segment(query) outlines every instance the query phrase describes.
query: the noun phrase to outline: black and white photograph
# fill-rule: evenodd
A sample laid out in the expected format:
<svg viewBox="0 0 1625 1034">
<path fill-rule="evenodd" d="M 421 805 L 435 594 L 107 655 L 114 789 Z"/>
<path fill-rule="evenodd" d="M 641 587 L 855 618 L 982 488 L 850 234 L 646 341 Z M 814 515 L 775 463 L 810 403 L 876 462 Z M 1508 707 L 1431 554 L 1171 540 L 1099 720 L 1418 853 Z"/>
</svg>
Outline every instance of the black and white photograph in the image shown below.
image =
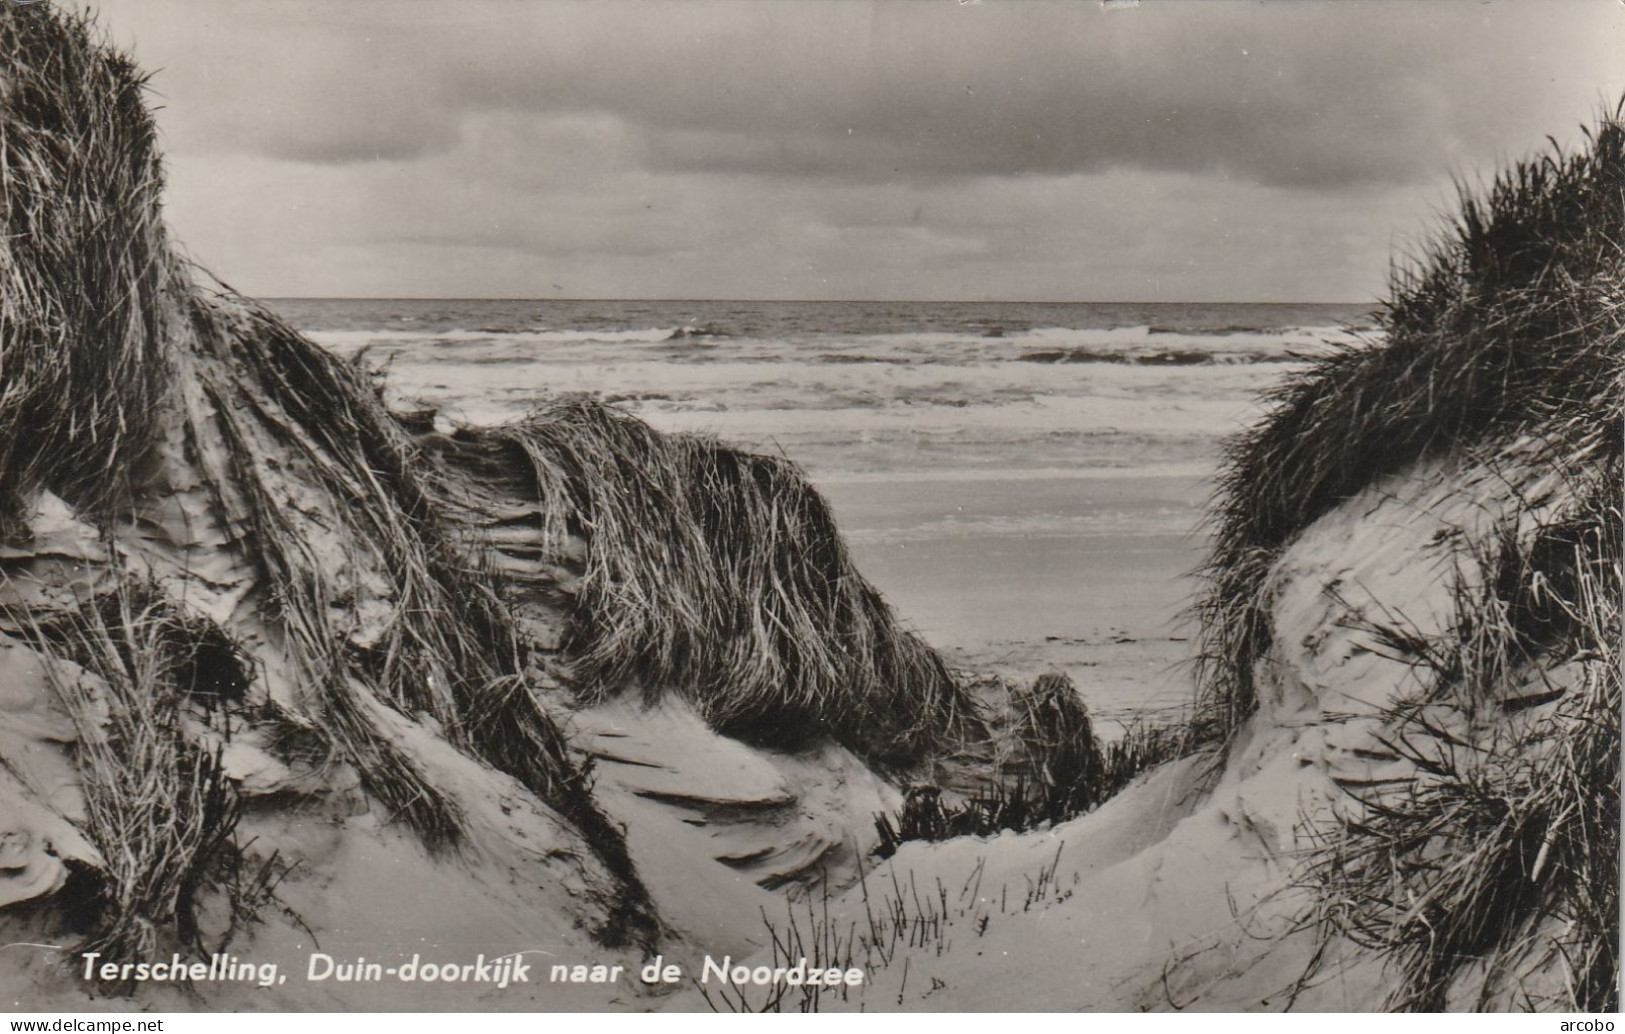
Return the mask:
<svg viewBox="0 0 1625 1034">
<path fill-rule="evenodd" d="M 1621 627 L 1625 550 L 1625 3 L 1605 0 L 0 0 L 0 1012 L 22 1018 L 248 1013 L 1553 1013 L 1594 1018 L 1619 1011 Z"/>
</svg>

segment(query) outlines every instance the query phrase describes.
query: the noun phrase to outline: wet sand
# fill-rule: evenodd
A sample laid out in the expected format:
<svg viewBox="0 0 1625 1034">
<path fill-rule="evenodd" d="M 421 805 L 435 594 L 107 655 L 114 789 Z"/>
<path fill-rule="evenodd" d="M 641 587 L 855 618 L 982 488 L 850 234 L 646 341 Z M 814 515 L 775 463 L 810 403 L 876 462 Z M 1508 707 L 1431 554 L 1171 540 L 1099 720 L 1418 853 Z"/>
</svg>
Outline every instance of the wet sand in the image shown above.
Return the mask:
<svg viewBox="0 0 1625 1034">
<path fill-rule="evenodd" d="M 1210 489 L 1200 472 L 1184 470 L 1173 473 L 1086 475 L 821 480 L 861 570 L 883 591 L 904 619 L 959 666 L 988 669 L 1025 681 L 1050 668 L 1066 672 L 1107 726 L 1179 708 L 1191 699 L 1192 623 L 1182 617 L 1196 586 L 1189 574 L 1201 560 L 1200 507 Z"/>
</svg>

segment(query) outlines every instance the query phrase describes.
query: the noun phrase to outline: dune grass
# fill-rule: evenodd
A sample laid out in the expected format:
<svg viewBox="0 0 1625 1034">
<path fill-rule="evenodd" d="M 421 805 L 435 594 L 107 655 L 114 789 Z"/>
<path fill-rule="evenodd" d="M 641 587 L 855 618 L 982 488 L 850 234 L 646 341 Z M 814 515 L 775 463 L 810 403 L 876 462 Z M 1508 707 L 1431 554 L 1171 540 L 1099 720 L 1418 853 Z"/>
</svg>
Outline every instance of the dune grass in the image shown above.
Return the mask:
<svg viewBox="0 0 1625 1034">
<path fill-rule="evenodd" d="M 182 609 L 150 583 L 129 581 L 26 628 L 34 646 L 58 658 L 46 667 L 47 679 L 77 731 L 72 753 L 84 802 L 83 830 L 100 851 L 99 865 L 78 865 L 70 875 L 64 912 L 81 939 L 68 954 L 95 953 L 110 961 L 146 960 L 178 947 L 202 957 L 227 950 L 238 936 L 274 910 L 303 927 L 303 919 L 280 899 L 276 889 L 293 868 L 277 851 L 255 853 L 239 834 L 241 799 L 222 762 L 219 750 L 241 720 L 232 717 L 251 679 L 247 656 L 216 623 Z M 129 995 L 137 989 L 131 980 L 96 980 L 104 991 Z"/>
<path fill-rule="evenodd" d="M 322 726 L 357 768 L 367 789 L 420 832 L 430 846 L 456 847 L 462 822 L 453 805 L 368 717 L 369 696 L 405 714 L 429 714 L 451 744 L 517 779 L 578 829 L 623 885 L 622 908 L 599 934 L 607 943 L 648 942 L 654 935 L 653 909 L 629 859 L 622 835 L 591 799 L 589 771 L 570 756 L 564 736 L 526 681 L 527 650 L 486 572 L 468 555 L 445 512 L 434 470 L 384 409 L 366 373 L 293 332 L 267 311 L 233 295 L 195 299 L 192 323 L 202 361 L 195 369 L 208 405 L 187 413 L 192 436 L 223 443 L 223 456 L 201 464 L 221 507 L 246 533 L 242 543 L 261 571 L 305 681 L 318 691 L 314 705 Z M 290 496 L 308 501 L 312 492 L 326 506 L 313 521 L 286 505 Z M 346 564 L 364 575 L 330 573 L 335 534 Z M 383 617 L 362 618 L 368 603 L 384 605 Z"/>
<path fill-rule="evenodd" d="M 640 421 L 585 398 L 567 398 L 551 404 L 521 423 L 481 431 L 521 449 L 531 464 L 545 517 L 545 540 L 560 562 L 569 562 L 575 542 L 586 542 L 585 572 L 569 613 L 564 651 L 572 684 L 589 700 L 640 685 L 646 693 L 681 692 L 720 731 L 768 744 L 800 742 L 820 731 L 881 768 L 909 768 L 981 735 L 976 707 L 931 648 L 902 626 L 882 597 L 853 567 L 826 502 L 790 461 L 738 451 L 707 437 L 658 433 Z"/>
<path fill-rule="evenodd" d="M 1223 742 L 1255 708 L 1254 667 L 1270 650 L 1265 584 L 1274 561 L 1297 533 L 1373 480 L 1423 459 L 1530 434 L 1548 442 L 1564 463 L 1577 466 L 1619 464 L 1625 395 L 1620 376 L 1625 314 L 1621 240 L 1625 238 L 1625 130 L 1617 111 L 1588 131 L 1584 147 L 1519 162 L 1479 192 L 1463 187 L 1460 212 L 1414 261 L 1395 267 L 1377 343 L 1344 347 L 1289 376 L 1271 395 L 1267 419 L 1230 442 L 1212 515 L 1213 540 L 1202 598 L 1201 741 Z"/>
<path fill-rule="evenodd" d="M 411 439 L 384 412 L 365 377 L 231 291 L 205 288 L 206 275 L 178 261 L 165 238 L 160 209 L 161 172 L 141 78 L 128 59 L 104 46 L 92 21 L 45 5 L 0 4 L 0 194 L 6 221 L 0 272 L 0 538 L 20 541 L 24 506 L 39 489 L 64 498 L 79 516 L 115 536 L 146 494 L 199 476 L 240 553 L 256 567 L 271 662 L 289 662 L 297 694 L 286 720 L 356 767 L 368 792 L 436 849 L 456 849 L 462 838 L 461 818 L 449 796 L 375 724 L 379 705 L 432 724 L 458 749 L 512 776 L 577 828 L 621 886 L 619 909 L 599 934 L 607 943 L 651 942 L 658 925 L 619 832 L 591 800 L 589 771 L 570 756 L 563 736 L 525 679 L 528 656 L 486 573 L 466 555 Z"/>
<path fill-rule="evenodd" d="M 1613 476 L 1581 493 L 1581 505 L 1523 540 L 1508 532 L 1479 561 L 1486 578 L 1458 584 L 1455 626 L 1443 635 L 1422 639 L 1406 628 L 1374 627 L 1376 635 L 1403 648 L 1424 678 L 1419 694 L 1389 715 L 1392 750 L 1415 767 L 1419 777 L 1405 792 L 1362 795 L 1360 814 L 1316 852 L 1313 870 L 1325 932 L 1343 934 L 1386 955 L 1397 983 L 1390 1002 L 1395 1008 L 1501 1007 L 1597 1012 L 1618 1010 L 1621 654 L 1619 649 L 1625 580 L 1620 478 Z"/>
<path fill-rule="evenodd" d="M 976 785 L 970 793 L 946 793 L 936 785 L 919 785 L 909 791 L 899 814 L 876 816 L 880 857 L 889 857 L 908 840 L 940 841 L 960 836 L 990 836 L 1002 832 L 1048 828 L 1096 808 L 1147 771 L 1186 754 L 1187 723 L 1135 723 L 1119 739 L 1103 742 L 1096 734 L 1083 699 L 1067 675 L 1051 671 L 1025 687 L 995 678 L 983 678 L 983 690 L 996 683 L 1006 703 L 990 707 L 1000 745 L 996 760 L 972 764 L 960 776 Z"/>
<path fill-rule="evenodd" d="M 47 668 L 53 689 L 77 727 L 74 755 L 85 804 L 85 831 L 100 850 L 103 864 L 78 883 L 90 900 L 75 903 L 91 921 L 78 950 L 120 960 L 156 958 L 161 936 L 190 947 L 203 947 L 198 909 L 206 892 L 227 888 L 231 913 L 252 912 L 258 903 L 249 900 L 252 882 L 223 883 L 222 873 L 240 873 L 245 865 L 234 835 L 239 815 L 238 796 L 216 756 L 187 734 L 185 717 L 193 707 L 219 704 L 218 688 L 239 683 L 240 675 L 217 649 L 216 628 L 184 616 L 146 586 L 129 586 L 86 603 L 47 626 L 32 626 L 36 644 L 74 662 L 73 669 L 55 663 Z"/>
<path fill-rule="evenodd" d="M 1406 790 L 1357 791 L 1354 812 L 1311 855 L 1308 874 L 1324 929 L 1379 953 L 1394 979 L 1393 1008 L 1554 1008 L 1587 1012 L 1618 1008 L 1621 505 L 1625 492 L 1625 130 L 1618 108 L 1587 132 L 1583 146 L 1518 162 L 1482 189 L 1463 188 L 1460 209 L 1415 260 L 1395 268 L 1379 340 L 1309 361 L 1274 392 L 1266 419 L 1230 443 L 1213 517 L 1214 539 L 1199 610 L 1203 625 L 1199 712 L 1191 743 L 1226 745 L 1256 708 L 1255 672 L 1272 650 L 1269 582 L 1279 557 L 1301 531 L 1378 478 L 1446 457 L 1492 472 L 1515 444 L 1519 463 L 1560 473 L 1565 484 L 1538 500 L 1513 497 L 1497 528 L 1467 533 L 1455 570 L 1455 614 L 1444 634 L 1424 635 L 1393 614 L 1365 629 L 1384 652 L 1416 668 L 1421 691 L 1385 716 L 1391 751 L 1417 774 Z"/>
<path fill-rule="evenodd" d="M 903 1006 L 908 1000 L 930 1002 L 930 996 L 948 987 L 939 977 L 910 971 L 915 958 L 923 953 L 942 957 L 959 945 L 974 947 L 993 925 L 1072 898 L 1079 875 L 1066 882 L 1059 873 L 1066 840 L 1059 840 L 1052 855 L 1031 874 L 1022 872 L 1020 886 L 1003 880 L 995 887 L 987 872 L 987 859 L 980 859 L 961 882 L 945 883 L 940 875 L 925 883 L 912 868 L 902 873 L 894 861 L 876 870 L 860 871 L 861 916 L 832 913 L 827 885 L 821 897 L 786 898 L 783 916 L 763 910 L 762 920 L 770 941 L 767 958 L 757 956 L 741 963 L 751 969 L 764 964 L 771 970 L 790 969 L 806 958 L 809 968 L 861 969 L 865 975 L 862 985 L 825 988 L 778 984 L 739 984 L 730 979 L 711 984 L 689 977 L 712 1012 L 816 1012 Z M 897 971 L 896 991 L 881 998 L 877 986 L 890 971 Z"/>
<path fill-rule="evenodd" d="M 1030 783 L 1036 803 L 1034 810 L 1043 820 L 1055 822 L 1098 804 L 1106 775 L 1101 747 L 1096 738 L 1088 711 L 1071 680 L 1061 672 L 1041 674 L 1027 690 L 1012 694 L 1014 738 L 1022 745 L 1031 772 Z"/>
<path fill-rule="evenodd" d="M 0 216 L 5 244 L 0 254 L 0 522 L 16 523 L 20 501 L 48 480 L 57 493 L 81 509 L 103 511 L 128 494 L 130 478 L 150 445 L 153 421 L 169 379 L 165 358 L 165 316 L 174 264 L 164 240 L 159 199 L 163 176 L 154 148 L 155 128 L 144 104 L 144 80 L 125 57 L 102 48 L 89 17 L 60 13 L 48 4 L 0 6 Z"/>
</svg>

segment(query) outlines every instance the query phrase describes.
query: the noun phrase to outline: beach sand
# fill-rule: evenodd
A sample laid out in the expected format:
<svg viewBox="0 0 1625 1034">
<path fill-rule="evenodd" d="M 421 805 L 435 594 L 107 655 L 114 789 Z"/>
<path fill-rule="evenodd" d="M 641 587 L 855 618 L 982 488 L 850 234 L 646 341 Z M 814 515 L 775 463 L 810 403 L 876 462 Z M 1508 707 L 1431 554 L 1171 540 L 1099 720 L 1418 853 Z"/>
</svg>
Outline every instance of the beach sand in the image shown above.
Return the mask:
<svg viewBox="0 0 1625 1034">
<path fill-rule="evenodd" d="M 1156 719 L 1177 711 L 1192 700 L 1192 627 L 1184 615 L 1204 546 L 1198 522 L 1209 484 L 1199 471 L 1180 469 L 1172 473 L 1110 472 L 1076 476 L 968 476 L 819 480 L 834 508 L 859 567 L 911 625 L 958 667 L 990 671 L 1027 683 L 1046 670 L 1060 670 L 1072 678 L 1108 737 L 1138 718 Z"/>
</svg>

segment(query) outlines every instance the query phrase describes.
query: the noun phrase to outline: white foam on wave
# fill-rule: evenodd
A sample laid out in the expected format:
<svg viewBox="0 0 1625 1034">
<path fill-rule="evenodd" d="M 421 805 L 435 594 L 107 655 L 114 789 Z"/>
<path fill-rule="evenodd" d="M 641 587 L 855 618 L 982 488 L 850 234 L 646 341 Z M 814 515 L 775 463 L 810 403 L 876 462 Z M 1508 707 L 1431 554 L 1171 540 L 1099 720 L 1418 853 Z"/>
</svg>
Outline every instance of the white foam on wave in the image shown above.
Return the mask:
<svg viewBox="0 0 1625 1034">
<path fill-rule="evenodd" d="M 624 331 L 567 329 L 522 331 L 463 329 L 428 331 L 400 331 L 391 329 L 325 330 L 305 332 L 312 340 L 336 351 L 352 351 L 366 346 L 489 343 L 513 346 L 538 345 L 625 344 L 666 342 L 677 332 L 677 328 L 650 328 Z"/>
<path fill-rule="evenodd" d="M 1279 356 L 1328 344 L 1347 344 L 1360 340 L 1360 332 L 1336 325 L 1305 325 L 1256 330 L 1235 329 L 1211 330 L 1165 330 L 1141 324 L 1102 328 L 1044 327 L 1006 330 L 996 336 L 962 331 L 927 331 L 863 335 L 832 336 L 818 342 L 826 352 L 845 358 L 866 353 L 876 357 L 913 356 L 924 359 L 976 357 L 995 360 L 1016 358 L 1028 350 L 1054 348 L 1088 348 L 1106 353 L 1155 352 L 1191 350 Z"/>
<path fill-rule="evenodd" d="M 1136 365 L 1182 367 L 1279 362 L 1357 340 L 1358 334 L 1336 327 L 1295 327 L 1256 332 L 1164 332 L 1140 325 L 1101 329 L 1045 327 L 1008 332 L 997 338 L 963 332 L 933 331 L 881 334 L 801 334 L 782 339 L 739 337 L 677 336 L 673 327 L 612 331 L 540 329 L 527 331 L 332 330 L 314 332 L 312 338 L 341 354 L 353 354 L 364 348 L 393 353 L 397 361 L 500 366 L 535 363 L 549 367 L 550 380 L 572 367 L 594 370 L 609 366 L 625 371 L 638 364 L 652 364 L 686 381 L 685 367 L 707 367 L 700 380 L 716 377 L 729 367 L 777 368 L 814 367 L 825 380 L 887 378 L 894 369 L 977 367 L 985 378 L 987 365 Z"/>
<path fill-rule="evenodd" d="M 1145 324 L 1105 329 L 1037 328 L 1009 338 L 1040 349 L 1085 349 L 1108 354 L 1138 356 L 1187 352 L 1280 358 L 1303 352 L 1312 352 L 1331 346 L 1351 344 L 1361 339 L 1359 332 L 1336 326 L 1299 326 L 1253 331 L 1159 330 Z"/>
<path fill-rule="evenodd" d="M 376 330 L 318 332 L 316 339 L 344 354 L 373 344 L 372 361 L 388 360 L 391 391 L 435 405 L 453 421 L 486 424 L 519 418 L 562 393 L 582 393 L 610 400 L 663 430 L 711 433 L 750 448 L 784 451 L 831 479 L 939 478 L 957 470 L 975 478 L 1114 477 L 1113 467 L 1139 472 L 1208 455 L 1210 444 L 1259 416 L 1261 393 L 1315 343 L 1338 340 L 1339 328 L 1303 327 L 1262 332 L 1162 333 L 1144 325 L 1097 330 L 1038 328 L 994 338 L 943 332 L 858 336 L 807 335 L 796 341 L 736 338 L 670 340 L 670 330 L 649 328 L 595 336 L 585 331 L 539 331 L 516 334 Z M 1142 362 L 1131 357 L 1160 351 L 1194 351 L 1214 361 Z M 1086 356 L 1055 361 L 1020 361 L 1025 354 L 1082 349 Z M 1248 358 L 1228 363 L 1222 357 L 1240 352 Z M 1094 360 L 1093 353 L 1128 356 Z"/>
</svg>

